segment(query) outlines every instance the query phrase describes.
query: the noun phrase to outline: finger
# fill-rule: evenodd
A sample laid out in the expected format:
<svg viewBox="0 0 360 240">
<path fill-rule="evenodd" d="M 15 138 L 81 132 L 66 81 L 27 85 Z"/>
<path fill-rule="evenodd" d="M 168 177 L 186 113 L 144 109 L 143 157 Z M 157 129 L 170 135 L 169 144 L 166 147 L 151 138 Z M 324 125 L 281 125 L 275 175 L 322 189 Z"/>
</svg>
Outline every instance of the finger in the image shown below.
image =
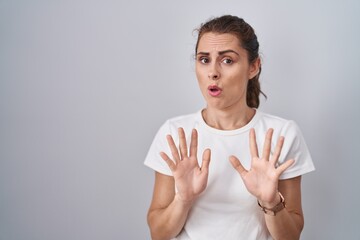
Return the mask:
<svg viewBox="0 0 360 240">
<path fill-rule="evenodd" d="M 284 137 L 282 136 L 280 136 L 277 143 L 274 153 L 272 157 L 271 162 L 275 165 L 278 160 L 281 153 L 282 148 L 284 141 Z"/>
<path fill-rule="evenodd" d="M 243 176 L 248 172 L 243 166 L 237 157 L 233 156 L 230 156 L 229 159 L 232 165 L 235 169 L 236 170 L 238 171 L 241 176 L 241 177 L 245 177 Z"/>
<path fill-rule="evenodd" d="M 177 164 L 178 161 L 180 161 L 180 158 L 178 150 L 173 139 L 171 135 L 167 135 L 167 141 L 171 151 L 173 158 Z"/>
<path fill-rule="evenodd" d="M 160 155 L 162 159 L 166 162 L 172 172 L 174 172 L 176 170 L 176 166 L 173 161 L 169 158 L 167 154 L 163 152 L 160 152 Z"/>
<path fill-rule="evenodd" d="M 198 140 L 198 136 L 197 131 L 198 130 L 194 129 L 193 128 L 191 136 L 190 149 L 190 156 L 192 156 L 196 157 L 197 155 Z"/>
<path fill-rule="evenodd" d="M 277 172 L 279 176 L 287 169 L 292 165 L 293 165 L 295 161 L 292 159 L 286 161 L 277 168 L 276 169 Z"/>
<path fill-rule="evenodd" d="M 271 150 L 271 142 L 273 133 L 273 129 L 272 128 L 268 129 L 268 130 L 266 134 L 263 150 L 262 157 L 264 159 L 269 160 L 269 158 Z"/>
<path fill-rule="evenodd" d="M 251 156 L 252 158 L 257 157 L 258 157 L 258 150 L 256 140 L 255 131 L 252 127 L 252 129 L 250 129 L 249 137 L 250 145 L 250 150 Z"/>
<path fill-rule="evenodd" d="M 210 161 L 211 157 L 211 150 L 209 149 L 205 149 L 205 151 L 203 153 L 201 168 L 201 172 L 202 171 L 208 172 L 209 168 Z"/>
<path fill-rule="evenodd" d="M 179 145 L 180 155 L 180 159 L 184 159 L 182 158 L 187 157 L 187 147 L 185 133 L 183 129 L 184 128 L 180 128 L 178 129 L 179 139 Z"/>
</svg>

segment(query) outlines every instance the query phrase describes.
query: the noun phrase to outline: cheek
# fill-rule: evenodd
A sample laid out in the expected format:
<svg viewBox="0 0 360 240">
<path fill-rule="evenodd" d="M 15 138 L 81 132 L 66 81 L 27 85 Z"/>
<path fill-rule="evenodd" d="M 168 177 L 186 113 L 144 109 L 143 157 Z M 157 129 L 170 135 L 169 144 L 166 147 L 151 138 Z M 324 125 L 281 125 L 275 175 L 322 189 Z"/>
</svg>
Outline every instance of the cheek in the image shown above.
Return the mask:
<svg viewBox="0 0 360 240">
<path fill-rule="evenodd" d="M 198 78 L 204 75 L 204 67 L 203 66 L 199 66 L 198 63 L 195 67 L 195 71 L 196 75 Z"/>
<path fill-rule="evenodd" d="M 205 84 L 207 80 L 207 76 L 204 70 L 197 68 L 196 69 L 196 77 L 199 84 L 200 85 Z"/>
<path fill-rule="evenodd" d="M 232 78 L 234 84 L 236 81 L 237 85 L 241 85 L 245 84 L 246 86 L 248 79 L 249 81 L 248 71 L 247 73 L 246 69 L 241 68 L 236 71 L 232 72 L 231 78 Z"/>
<path fill-rule="evenodd" d="M 207 86 L 206 82 L 198 79 L 198 85 L 200 89 L 201 92 L 206 92 L 207 90 Z"/>
<path fill-rule="evenodd" d="M 244 74 L 235 74 L 237 75 L 233 75 L 229 81 L 229 85 L 233 87 L 231 87 L 232 91 L 237 92 L 242 92 L 246 91 L 247 87 L 248 79 Z"/>
</svg>

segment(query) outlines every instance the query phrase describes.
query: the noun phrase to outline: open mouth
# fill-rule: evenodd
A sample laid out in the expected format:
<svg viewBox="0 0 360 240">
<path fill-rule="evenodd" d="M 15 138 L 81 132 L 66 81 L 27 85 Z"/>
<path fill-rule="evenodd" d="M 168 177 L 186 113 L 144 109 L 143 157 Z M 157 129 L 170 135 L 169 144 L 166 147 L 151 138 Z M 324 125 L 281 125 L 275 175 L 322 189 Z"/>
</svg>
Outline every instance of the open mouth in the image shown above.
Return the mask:
<svg viewBox="0 0 360 240">
<path fill-rule="evenodd" d="M 222 91 L 222 89 L 215 85 L 210 86 L 208 87 L 208 91 L 211 96 L 215 97 L 220 95 Z"/>
</svg>

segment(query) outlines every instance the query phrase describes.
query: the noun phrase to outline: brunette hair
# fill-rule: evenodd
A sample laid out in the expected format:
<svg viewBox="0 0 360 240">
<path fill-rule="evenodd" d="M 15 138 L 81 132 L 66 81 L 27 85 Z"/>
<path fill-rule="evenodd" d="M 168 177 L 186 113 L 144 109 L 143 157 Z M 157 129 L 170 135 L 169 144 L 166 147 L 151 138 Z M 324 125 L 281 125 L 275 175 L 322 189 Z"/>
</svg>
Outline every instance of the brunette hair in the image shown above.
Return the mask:
<svg viewBox="0 0 360 240">
<path fill-rule="evenodd" d="M 247 23 L 243 19 L 236 16 L 229 15 L 225 15 L 220 17 L 214 18 L 200 25 L 201 26 L 197 29 L 198 35 L 195 51 L 195 55 L 197 54 L 198 46 L 200 40 L 202 36 L 206 33 L 212 32 L 221 34 L 228 33 L 235 35 L 238 39 L 242 47 L 247 51 L 248 55 L 248 59 L 249 63 L 255 62 L 259 57 L 259 44 L 255 33 L 253 28 Z M 260 103 L 259 97 L 261 93 L 266 99 L 266 95 L 261 91 L 260 85 L 259 78 L 261 71 L 261 66 L 260 64 L 259 72 L 256 76 L 249 80 L 247 86 L 247 93 L 246 98 L 248 106 L 254 108 L 258 108 Z"/>
</svg>

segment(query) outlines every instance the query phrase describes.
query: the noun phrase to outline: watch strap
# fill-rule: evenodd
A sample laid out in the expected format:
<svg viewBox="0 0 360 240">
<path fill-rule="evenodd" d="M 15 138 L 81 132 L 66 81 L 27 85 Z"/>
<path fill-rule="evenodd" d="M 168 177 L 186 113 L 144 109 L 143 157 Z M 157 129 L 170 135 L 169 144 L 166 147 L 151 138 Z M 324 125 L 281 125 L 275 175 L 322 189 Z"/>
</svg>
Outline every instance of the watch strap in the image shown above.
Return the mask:
<svg viewBox="0 0 360 240">
<path fill-rule="evenodd" d="M 276 216 L 277 213 L 282 210 L 286 207 L 285 200 L 283 196 L 279 191 L 278 193 L 280 198 L 280 202 L 275 206 L 271 208 L 267 208 L 261 205 L 259 201 L 257 201 L 259 206 L 264 213 L 269 215 Z"/>
</svg>

